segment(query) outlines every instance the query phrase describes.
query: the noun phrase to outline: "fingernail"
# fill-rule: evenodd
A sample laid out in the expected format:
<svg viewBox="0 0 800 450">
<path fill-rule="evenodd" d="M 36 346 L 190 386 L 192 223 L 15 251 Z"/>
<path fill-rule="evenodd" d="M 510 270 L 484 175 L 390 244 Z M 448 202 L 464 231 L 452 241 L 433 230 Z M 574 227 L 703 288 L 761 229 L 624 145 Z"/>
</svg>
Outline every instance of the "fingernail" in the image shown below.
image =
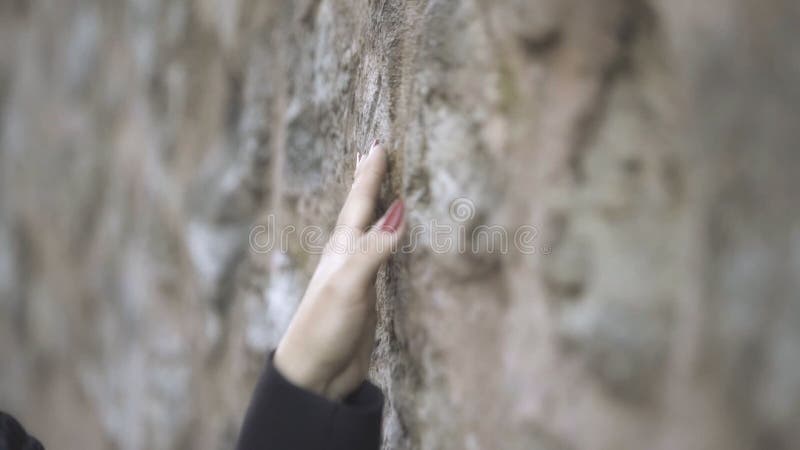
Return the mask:
<svg viewBox="0 0 800 450">
<path fill-rule="evenodd" d="M 380 227 L 381 231 L 394 232 L 398 229 L 404 218 L 404 202 L 400 199 L 396 199 L 389 208 Z"/>
</svg>

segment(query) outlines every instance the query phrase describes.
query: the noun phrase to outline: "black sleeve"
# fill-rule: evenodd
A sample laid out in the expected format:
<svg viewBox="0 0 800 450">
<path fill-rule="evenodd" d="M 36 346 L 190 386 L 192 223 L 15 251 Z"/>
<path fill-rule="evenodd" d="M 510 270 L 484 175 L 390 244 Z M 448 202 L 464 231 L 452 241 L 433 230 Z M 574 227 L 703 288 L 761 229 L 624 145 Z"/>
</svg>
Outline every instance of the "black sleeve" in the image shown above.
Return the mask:
<svg viewBox="0 0 800 450">
<path fill-rule="evenodd" d="M 28 435 L 26 431 L 18 421 L 6 413 L 0 412 L 0 449 L 5 450 L 44 450 L 44 447 L 33 437 Z"/>
<path fill-rule="evenodd" d="M 341 402 L 336 402 L 293 385 L 281 375 L 273 365 L 271 354 L 253 395 L 238 439 L 237 450 L 378 450 L 380 446 L 380 434 L 383 400 L 383 395 L 377 387 L 367 381 Z"/>
</svg>

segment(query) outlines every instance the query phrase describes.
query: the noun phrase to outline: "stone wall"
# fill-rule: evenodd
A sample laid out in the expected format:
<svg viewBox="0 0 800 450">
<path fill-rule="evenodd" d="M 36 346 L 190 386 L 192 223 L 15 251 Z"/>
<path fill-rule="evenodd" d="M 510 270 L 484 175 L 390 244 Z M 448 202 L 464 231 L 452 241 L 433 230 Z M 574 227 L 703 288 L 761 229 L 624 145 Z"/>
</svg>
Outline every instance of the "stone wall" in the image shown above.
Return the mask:
<svg viewBox="0 0 800 450">
<path fill-rule="evenodd" d="M 797 206 L 800 176 L 800 7 L 795 0 L 413 0 L 0 0 L 0 408 L 12 411 L 52 449 L 230 449 L 263 359 L 287 325 L 318 257 L 305 251 L 298 234 L 288 234 L 283 251 L 253 251 L 250 232 L 262 224 L 274 229 L 332 226 L 352 178 L 356 153 L 378 136 L 392 149 L 381 209 L 397 196 L 406 198 L 411 226 L 451 225 L 457 238 L 495 225 L 524 240 L 528 247 L 443 249 L 423 233 L 417 251 L 396 256 L 378 277 L 380 321 L 372 377 L 387 392 L 384 449 L 654 449 L 787 449 L 800 447 L 800 215 Z"/>
</svg>

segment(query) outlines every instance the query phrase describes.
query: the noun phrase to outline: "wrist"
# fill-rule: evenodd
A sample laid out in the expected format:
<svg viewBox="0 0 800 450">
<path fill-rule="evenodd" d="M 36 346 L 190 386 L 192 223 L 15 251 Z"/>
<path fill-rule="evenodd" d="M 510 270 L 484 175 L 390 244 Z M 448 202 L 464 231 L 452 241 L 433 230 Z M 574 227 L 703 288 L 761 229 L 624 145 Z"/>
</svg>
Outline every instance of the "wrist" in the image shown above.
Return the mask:
<svg viewBox="0 0 800 450">
<path fill-rule="evenodd" d="M 327 392 L 330 381 L 309 361 L 313 358 L 309 358 L 305 352 L 296 351 L 286 340 L 282 340 L 275 352 L 273 359 L 273 366 L 291 383 L 301 388 L 312 392 L 322 396 L 329 397 Z"/>
</svg>

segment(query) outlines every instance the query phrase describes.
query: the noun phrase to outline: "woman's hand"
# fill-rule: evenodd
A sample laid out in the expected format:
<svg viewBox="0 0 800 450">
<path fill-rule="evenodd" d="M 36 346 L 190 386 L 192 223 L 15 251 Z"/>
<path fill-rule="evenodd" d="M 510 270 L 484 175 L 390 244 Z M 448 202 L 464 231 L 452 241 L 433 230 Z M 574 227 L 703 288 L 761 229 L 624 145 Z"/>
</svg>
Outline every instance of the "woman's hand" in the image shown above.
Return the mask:
<svg viewBox="0 0 800 450">
<path fill-rule="evenodd" d="M 376 293 L 374 284 L 379 267 L 397 246 L 404 229 L 404 206 L 401 200 L 396 200 L 383 216 L 372 227 L 373 213 L 387 164 L 385 151 L 376 139 L 367 155 L 358 157 L 354 183 L 339 216 L 337 225 L 327 245 L 300 305 L 274 356 L 274 365 L 286 378 L 294 384 L 332 399 L 340 399 L 354 391 L 366 377 L 373 348 L 376 322 Z"/>
</svg>

